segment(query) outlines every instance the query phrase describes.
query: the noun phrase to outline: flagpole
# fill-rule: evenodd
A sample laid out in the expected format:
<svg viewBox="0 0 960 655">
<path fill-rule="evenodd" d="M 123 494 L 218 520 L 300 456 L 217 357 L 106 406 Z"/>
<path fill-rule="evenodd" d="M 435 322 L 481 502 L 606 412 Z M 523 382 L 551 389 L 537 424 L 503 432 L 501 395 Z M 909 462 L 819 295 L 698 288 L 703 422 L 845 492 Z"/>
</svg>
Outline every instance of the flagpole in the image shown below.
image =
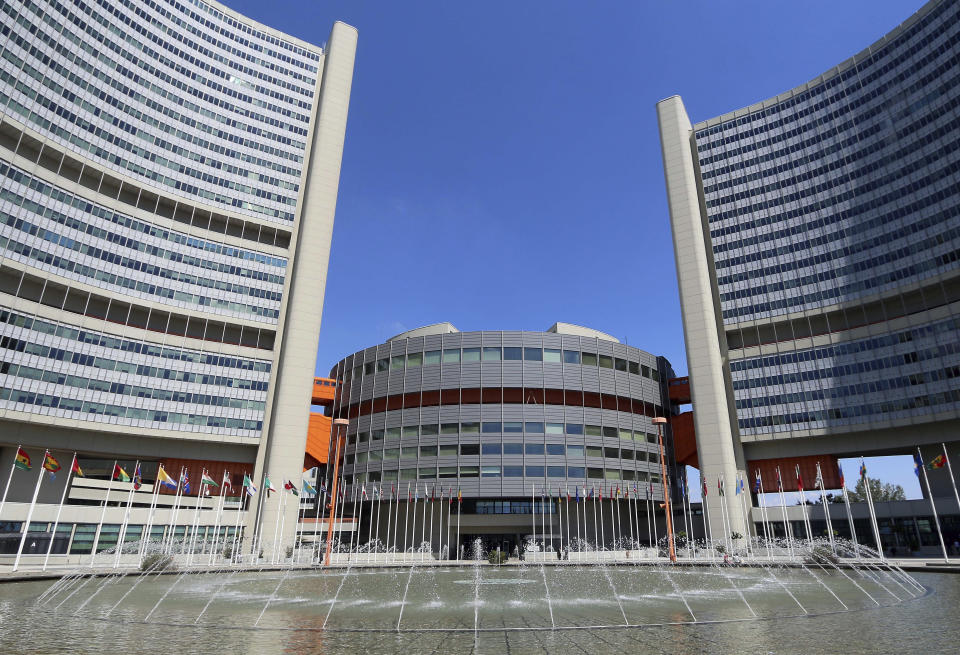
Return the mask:
<svg viewBox="0 0 960 655">
<path fill-rule="evenodd" d="M 407 549 L 409 530 L 409 521 L 410 499 L 410 484 L 408 481 L 408 498 L 405 504 L 405 525 L 403 541 L 403 546 L 404 556 L 406 555 Z"/>
<path fill-rule="evenodd" d="M 792 526 L 788 520 L 786 509 L 785 495 L 783 490 L 782 475 L 779 466 L 777 466 L 778 484 L 778 488 L 781 504 L 782 516 L 787 543 L 789 556 L 792 558 L 794 555 L 793 543 Z"/>
<path fill-rule="evenodd" d="M 841 466 L 838 461 L 838 468 L 841 474 L 841 484 L 848 522 L 851 533 L 851 537 L 853 541 L 855 550 L 855 555 L 858 560 L 860 559 L 860 551 L 850 504 L 847 489 L 844 482 L 844 478 Z"/>
<path fill-rule="evenodd" d="M 311 551 L 311 565 L 318 563 L 319 559 L 319 529 L 321 506 L 325 503 L 326 493 L 315 492 L 314 497 L 314 503 L 316 506 L 316 512 L 314 528 L 314 536 L 313 549 L 317 554 L 316 560 Z M 351 541 L 348 553 L 348 560 L 353 548 L 353 537 L 356 526 L 355 521 L 351 533 Z M 354 484 L 353 492 L 355 500 L 356 492 L 356 488 Z M 354 510 L 354 519 L 356 518 L 356 513 Z M 354 509 L 357 507 L 354 500 Z"/>
<path fill-rule="evenodd" d="M 577 554 L 578 556 L 578 561 L 582 561 L 583 541 L 581 537 L 581 532 L 580 528 L 581 524 L 580 519 L 580 502 L 579 485 L 575 489 L 576 523 L 577 530 L 578 546 Z"/>
<path fill-rule="evenodd" d="M 602 481 L 598 486 L 599 515 L 600 523 L 600 543 L 602 546 L 603 550 L 606 550 L 605 546 L 606 542 L 605 539 L 604 520 L 602 500 Z M 598 557 L 599 559 L 599 552 Z"/>
<path fill-rule="evenodd" d="M 545 503 L 546 497 L 544 491 L 544 487 L 547 485 L 541 485 L 541 501 L 539 509 L 540 509 L 541 521 L 541 528 L 542 558 L 546 553 L 546 507 Z"/>
<path fill-rule="evenodd" d="M 458 496 L 457 498 L 458 502 L 457 525 L 457 543 L 456 545 L 458 562 L 460 558 L 460 524 L 462 509 L 462 492 L 458 486 Z"/>
<path fill-rule="evenodd" d="M 129 516 L 136 484 L 136 477 L 140 462 L 137 459 L 134 469 L 134 475 L 131 483 L 131 487 L 128 493 L 128 501 L 122 522 L 120 531 L 118 535 L 118 540 L 116 548 L 116 554 L 114 567 L 115 569 L 119 567 L 123 544 L 128 526 Z"/>
<path fill-rule="evenodd" d="M 280 523 L 280 519 L 283 513 L 282 508 L 283 498 L 281 495 L 281 499 L 278 503 L 278 512 L 275 521 L 275 531 L 274 540 L 272 545 L 271 564 L 276 565 L 277 557 L 277 544 L 279 537 Z M 264 484 L 264 491 L 269 498 L 269 494 Z M 270 485 L 272 488 L 272 480 Z"/>
<path fill-rule="evenodd" d="M 352 484 L 353 507 L 352 514 L 352 528 L 350 538 L 350 543 L 348 551 L 348 561 L 351 561 L 354 550 L 354 537 L 356 536 L 357 543 L 356 547 L 359 551 L 359 542 L 360 518 L 358 514 L 358 503 L 361 495 L 357 488 L 355 474 Z M 359 502 L 360 513 L 362 511 L 362 502 Z M 327 495 L 324 492 L 324 497 Z"/>
<path fill-rule="evenodd" d="M 725 489 L 725 480 L 722 472 L 718 477 L 718 494 L 720 498 L 721 520 L 724 533 L 723 543 L 728 554 L 732 554 L 732 550 L 728 522 Z"/>
<path fill-rule="evenodd" d="M 648 496 L 651 509 L 651 513 L 650 514 L 652 519 L 653 533 L 652 537 L 653 539 L 652 547 L 656 549 L 656 556 L 659 557 L 659 542 L 656 512 L 656 503 L 653 497 L 652 481 L 651 479 L 648 489 Z"/>
<path fill-rule="evenodd" d="M 566 498 L 564 504 L 564 508 L 566 515 L 566 548 L 567 558 L 569 561 L 570 543 L 570 517 L 569 512 L 570 498 L 568 489 L 565 485 L 565 492 Z"/>
<path fill-rule="evenodd" d="M 199 516 L 200 508 L 204 494 L 206 490 L 207 486 L 204 482 L 206 478 L 206 471 L 205 467 L 202 471 L 198 489 L 194 518 L 192 529 L 190 545 L 188 557 L 188 566 L 192 565 L 192 561 L 196 543 L 197 534 L 199 530 Z"/>
<path fill-rule="evenodd" d="M 210 565 L 213 565 L 216 551 L 219 541 L 219 533 L 221 525 L 222 513 L 224 502 L 224 498 L 226 485 L 225 482 L 228 476 L 228 472 L 224 469 L 224 473 L 221 477 L 219 501 L 218 502 L 217 513 L 215 517 L 213 541 L 211 547 L 210 557 L 208 561 Z"/>
<path fill-rule="evenodd" d="M 447 509 L 447 526 L 446 530 L 447 548 L 447 560 L 451 559 L 450 554 L 451 556 L 450 534 L 451 514 L 453 498 L 453 492 L 452 487 L 449 489 L 449 493 Z"/>
<path fill-rule="evenodd" d="M 430 516 L 430 541 L 429 539 L 431 558 L 433 553 L 433 545 L 432 545 L 434 530 L 434 513 L 435 515 L 434 506 L 434 499 L 435 485 L 433 485 L 431 491 Z"/>
<path fill-rule="evenodd" d="M 805 530 L 807 534 L 808 544 L 812 542 L 812 532 L 807 509 L 807 500 L 804 488 L 803 487 L 799 469 L 799 464 L 795 464 L 795 470 L 798 484 L 798 488 L 801 498 L 801 506 L 803 510 L 803 518 Z"/>
<path fill-rule="evenodd" d="M 563 539 L 563 534 L 562 497 L 558 488 L 558 497 L 556 505 L 559 523 L 558 528 L 560 538 L 557 550 L 558 556 L 558 561 L 562 561 Z M 552 519 L 551 522 L 551 545 L 553 544 L 554 536 Z M 551 501 L 551 508 L 553 509 L 554 505 Z"/>
<path fill-rule="evenodd" d="M 110 475 L 107 489 L 102 508 L 101 516 L 95 532 L 90 563 L 90 568 L 93 568 L 100 536 L 107 506 L 112 485 L 117 464 L 117 460 L 115 460 L 113 467 L 110 471 Z"/>
<path fill-rule="evenodd" d="M 377 512 L 376 519 L 375 542 L 375 546 L 374 561 L 376 562 L 379 558 L 380 543 L 379 536 L 383 488 L 382 481 L 379 489 L 377 492 Z"/>
<path fill-rule="evenodd" d="M 76 453 L 75 451 L 70 469 L 67 474 L 67 477 L 58 510 L 53 527 L 47 551 L 42 569 L 42 571 L 46 571 L 56 533 L 67 492 L 69 487 L 74 465 L 76 464 Z"/>
<path fill-rule="evenodd" d="M 881 540 L 877 520 L 873 503 L 872 494 L 869 483 L 869 478 L 866 473 L 865 461 L 861 456 L 861 475 L 866 492 L 868 507 L 872 521 L 873 530 L 876 541 L 876 545 L 878 556 L 881 561 L 885 560 L 884 551 Z"/>
<path fill-rule="evenodd" d="M 942 441 L 941 445 L 943 449 L 945 459 L 955 498 L 958 505 L 958 509 L 960 509 L 960 496 L 954 476 L 951 463 L 949 457 L 945 444 Z"/>
<path fill-rule="evenodd" d="M 591 493 L 593 516 L 595 539 L 594 543 L 595 559 L 599 559 L 599 545 L 600 545 L 598 528 L 597 525 L 597 515 L 598 517 L 596 506 L 597 500 L 597 496 L 594 492 L 593 486 L 591 489 Z"/>
<path fill-rule="evenodd" d="M 355 528 L 357 543 L 356 549 L 358 555 L 361 546 L 360 545 L 360 525 L 362 521 L 363 502 L 361 497 L 359 504 L 359 511 Z M 361 491 L 358 495 L 358 497 L 365 496 L 365 483 L 362 482 Z M 351 535 L 352 540 L 353 535 Z"/>
<path fill-rule="evenodd" d="M 45 470 L 43 465 L 50 450 L 45 450 L 42 462 L 39 468 L 39 473 L 37 483 L 32 498 L 30 507 L 28 511 L 16 557 L 12 569 L 13 573 L 17 571 L 21 557 L 23 548 L 28 534 L 30 524 L 41 484 L 43 480 Z"/>
<path fill-rule="evenodd" d="M 390 539 L 392 531 L 393 496 L 393 492 L 388 499 L 387 524 L 387 531 L 384 544 L 385 552 L 384 562 L 387 563 L 390 559 Z"/>
<path fill-rule="evenodd" d="M 682 479 L 680 480 L 682 497 L 681 502 L 684 518 L 684 526 L 686 533 L 686 538 L 687 554 L 688 558 L 693 558 L 693 552 L 691 546 L 692 540 L 692 523 L 688 514 L 688 503 L 689 491 L 686 474 L 686 470 L 684 466 Z"/>
<path fill-rule="evenodd" d="M 253 562 L 257 562 L 260 558 L 262 548 L 263 532 L 262 518 L 263 514 L 263 509 L 269 496 L 263 481 L 268 479 L 268 476 L 264 476 L 261 481 L 260 496 L 257 500 L 257 509 L 255 513 L 253 529 L 253 534 L 251 537 L 251 555 L 253 558 Z M 255 497 L 249 494 L 249 486 L 246 490 L 249 498 Z M 252 485 L 252 478 L 249 483 Z"/>
<path fill-rule="evenodd" d="M 241 520 L 245 515 L 247 511 L 244 507 L 247 503 L 248 494 L 247 487 L 241 485 L 241 490 L 238 499 L 238 506 L 236 510 L 235 525 L 235 529 L 233 537 L 231 541 L 231 552 L 230 559 L 231 563 L 235 562 L 242 566 L 242 553 L 239 552 L 239 548 L 242 544 L 240 537 L 240 532 Z"/>
<path fill-rule="evenodd" d="M 821 504 L 824 511 L 827 529 L 831 550 L 836 555 L 836 550 L 832 525 L 832 521 L 826 497 L 823 481 L 822 471 L 819 460 L 817 463 L 817 480 L 820 491 L 821 500 Z"/>
<path fill-rule="evenodd" d="M 926 468 L 923 464 L 922 455 L 918 446 L 917 449 L 917 464 L 918 468 L 922 469 L 924 480 L 928 495 L 935 523 L 945 562 L 949 562 L 949 558 L 943 537 L 941 527 L 938 516 L 933 495 L 930 486 Z"/>
<path fill-rule="evenodd" d="M 752 503 L 748 505 L 745 478 L 745 473 L 738 472 L 737 490 L 741 500 L 741 507 L 744 519 L 744 534 L 747 544 L 747 555 L 755 555 L 754 545 L 752 539 L 752 532 L 751 528 L 753 528 L 751 515 Z"/>
<path fill-rule="evenodd" d="M 22 444 L 18 444 L 16 449 L 8 478 L 0 504 L 0 521 L 2 518 L 3 510 L 11 483 L 13 474 L 16 469 L 17 456 L 22 448 Z"/>
<path fill-rule="evenodd" d="M 429 498 L 427 494 L 426 485 L 424 485 L 424 503 L 422 509 L 421 541 L 418 549 L 420 550 L 420 557 L 421 563 L 424 559 L 423 543 L 425 543 L 426 515 L 427 506 L 429 503 Z"/>
<path fill-rule="evenodd" d="M 138 553 L 141 563 L 148 543 L 151 535 L 155 513 L 156 504 L 158 499 L 160 486 L 159 477 L 159 469 L 162 469 L 162 465 L 158 464 L 158 474 L 153 485 L 153 489 L 151 495 L 151 501 L 148 513 L 144 536 L 141 540 L 140 548 Z"/>
<path fill-rule="evenodd" d="M 701 469 L 701 513 L 704 530 L 704 539 L 707 550 L 707 557 L 712 558 L 715 554 L 715 550 L 713 544 L 712 531 L 708 531 L 708 524 L 709 520 L 708 511 L 708 501 L 707 503 L 708 492 L 705 474 Z"/>
<path fill-rule="evenodd" d="M 167 549 L 172 555 L 173 547 L 173 542 L 175 538 L 176 521 L 179 510 L 180 499 L 183 486 L 183 479 L 185 467 L 181 466 L 181 468 L 176 487 L 174 501 L 170 511 L 169 528 L 167 539 Z"/>
</svg>

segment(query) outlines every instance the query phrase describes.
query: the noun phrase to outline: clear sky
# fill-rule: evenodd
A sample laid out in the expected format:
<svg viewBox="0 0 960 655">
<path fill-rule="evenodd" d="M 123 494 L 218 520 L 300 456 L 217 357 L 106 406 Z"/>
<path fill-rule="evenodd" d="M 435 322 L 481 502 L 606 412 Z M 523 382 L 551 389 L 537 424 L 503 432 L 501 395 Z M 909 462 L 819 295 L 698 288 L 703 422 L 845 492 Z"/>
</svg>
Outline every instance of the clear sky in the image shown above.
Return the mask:
<svg viewBox="0 0 960 655">
<path fill-rule="evenodd" d="M 325 375 L 339 358 L 407 329 L 448 320 L 461 330 L 498 329 L 544 330 L 558 320 L 591 326 L 670 360 L 679 375 L 687 371 L 655 111 L 657 100 L 680 93 L 694 122 L 754 103 L 809 80 L 874 42 L 922 5 L 921 0 L 691 1 L 502 1 L 226 0 L 230 8 L 314 44 L 323 44 L 335 19 L 358 27 L 359 39 L 317 367 Z M 920 495 L 910 461 L 882 457 L 870 471 Z M 856 478 L 852 462 L 846 478 Z"/>
</svg>

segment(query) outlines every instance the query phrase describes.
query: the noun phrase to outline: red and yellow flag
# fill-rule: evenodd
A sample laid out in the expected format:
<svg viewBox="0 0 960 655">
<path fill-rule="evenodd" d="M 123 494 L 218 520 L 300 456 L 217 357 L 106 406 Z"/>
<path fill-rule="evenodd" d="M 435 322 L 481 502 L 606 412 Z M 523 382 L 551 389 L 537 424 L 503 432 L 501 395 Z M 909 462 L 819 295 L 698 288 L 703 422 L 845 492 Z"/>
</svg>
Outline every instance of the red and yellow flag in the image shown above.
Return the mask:
<svg viewBox="0 0 960 655">
<path fill-rule="evenodd" d="M 938 469 L 944 467 L 946 463 L 946 457 L 942 454 L 935 457 L 930 463 L 930 469 Z"/>
<path fill-rule="evenodd" d="M 55 473 L 61 470 L 61 466 L 57 460 L 47 451 L 44 457 L 43 468 L 52 473 Z"/>
<path fill-rule="evenodd" d="M 30 456 L 19 446 L 14 464 L 16 468 L 23 470 L 29 470 L 32 468 Z"/>
<path fill-rule="evenodd" d="M 80 477 L 84 477 L 84 473 L 80 467 L 76 455 L 73 460 L 72 467 L 72 473 Z"/>
</svg>

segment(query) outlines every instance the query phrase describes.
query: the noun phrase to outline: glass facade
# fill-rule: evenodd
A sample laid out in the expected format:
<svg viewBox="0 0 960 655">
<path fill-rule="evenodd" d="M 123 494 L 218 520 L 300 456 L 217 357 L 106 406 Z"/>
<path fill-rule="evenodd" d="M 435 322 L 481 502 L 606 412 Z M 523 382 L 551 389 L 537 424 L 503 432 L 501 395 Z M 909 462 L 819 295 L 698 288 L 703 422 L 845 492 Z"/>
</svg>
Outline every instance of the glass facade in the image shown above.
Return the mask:
<svg viewBox="0 0 960 655">
<path fill-rule="evenodd" d="M 730 351 L 732 384 L 741 436 L 854 426 L 896 419 L 927 420 L 960 409 L 960 195 L 960 4 L 934 1 L 888 37 L 816 80 L 755 106 L 693 126 L 722 321 Z"/>
</svg>

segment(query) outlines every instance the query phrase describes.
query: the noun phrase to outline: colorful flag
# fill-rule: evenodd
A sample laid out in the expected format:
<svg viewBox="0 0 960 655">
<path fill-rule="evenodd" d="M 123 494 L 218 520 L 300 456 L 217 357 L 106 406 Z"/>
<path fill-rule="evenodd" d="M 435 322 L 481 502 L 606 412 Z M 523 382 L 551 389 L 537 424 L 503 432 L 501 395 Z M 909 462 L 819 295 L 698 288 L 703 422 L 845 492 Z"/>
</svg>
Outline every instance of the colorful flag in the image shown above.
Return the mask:
<svg viewBox="0 0 960 655">
<path fill-rule="evenodd" d="M 702 497 L 705 499 L 708 495 L 708 488 L 706 479 L 705 475 L 702 475 Z"/>
<path fill-rule="evenodd" d="M 181 478 L 181 483 L 183 490 L 184 494 L 190 494 L 191 490 L 188 472 L 186 469 L 184 469 Z"/>
<path fill-rule="evenodd" d="M 177 483 L 165 470 L 162 465 L 158 467 L 157 481 L 163 486 L 173 490 L 177 489 Z"/>
<path fill-rule="evenodd" d="M 206 470 L 203 470 L 201 478 L 201 486 L 210 485 L 216 487 L 220 486 L 214 481 L 214 479 L 207 474 Z"/>
<path fill-rule="evenodd" d="M 802 493 L 804 490 L 803 483 L 798 464 L 796 464 L 795 467 L 796 475 L 797 479 L 798 491 Z"/>
<path fill-rule="evenodd" d="M 18 449 L 14 464 L 15 467 L 22 470 L 29 470 L 32 468 L 30 456 L 22 448 L 18 447 Z"/>
<path fill-rule="evenodd" d="M 458 505 L 462 503 L 462 493 L 459 487 L 458 490 L 457 497 L 458 501 Z"/>
<path fill-rule="evenodd" d="M 269 499 L 271 492 L 277 492 L 277 490 L 272 484 L 268 476 L 266 476 L 263 484 L 264 488 L 267 493 Z"/>
<path fill-rule="evenodd" d="M 142 485 L 142 481 L 141 468 L 139 462 L 137 462 L 133 478 L 133 484 L 134 490 L 139 490 Z"/>
<path fill-rule="evenodd" d="M 305 494 L 309 494 L 316 495 L 318 491 L 305 480 L 303 480 L 303 484 L 302 489 Z"/>
<path fill-rule="evenodd" d="M 364 483 L 361 488 L 361 497 L 365 500 L 368 496 Z"/>
<path fill-rule="evenodd" d="M 44 457 L 43 468 L 53 474 L 61 470 L 61 467 L 57 460 L 46 450 Z"/>
<path fill-rule="evenodd" d="M 817 462 L 817 471 L 815 481 L 815 486 L 823 488 L 823 481 L 822 474 L 819 462 Z"/>
<path fill-rule="evenodd" d="M 781 472 L 779 466 L 776 467 L 777 475 L 777 479 L 778 491 L 782 492 L 783 490 L 783 486 Z"/>
<path fill-rule="evenodd" d="M 578 503 L 580 502 L 580 489 L 579 485 L 575 487 L 575 502 Z"/>
<path fill-rule="evenodd" d="M 762 492 L 761 479 L 760 471 L 758 470 L 756 471 L 755 480 L 754 491 L 758 494 Z"/>
<path fill-rule="evenodd" d="M 940 454 L 933 458 L 929 464 L 929 469 L 936 469 L 943 468 L 946 464 L 947 460 L 944 454 Z"/>
<path fill-rule="evenodd" d="M 919 479 L 921 475 L 921 470 L 925 467 L 919 454 L 920 453 L 914 453 L 913 456 L 915 464 L 914 469 L 915 474 Z"/>
<path fill-rule="evenodd" d="M 74 457 L 72 467 L 72 473 L 80 477 L 84 477 L 84 473 L 79 465 L 78 460 L 75 455 Z"/>
<path fill-rule="evenodd" d="M 242 485 L 244 488 L 248 496 L 253 496 L 257 493 L 257 489 L 248 475 L 244 474 Z"/>
<path fill-rule="evenodd" d="M 115 464 L 112 478 L 115 480 L 119 480 L 123 482 L 130 482 L 131 478 L 119 464 Z"/>
<path fill-rule="evenodd" d="M 223 475 L 222 482 L 222 486 L 226 489 L 232 490 L 232 482 L 230 472 L 225 470 Z"/>
<path fill-rule="evenodd" d="M 284 489 L 289 491 L 295 496 L 299 496 L 299 492 L 296 486 L 293 482 L 289 480 L 285 480 L 284 485 Z"/>
<path fill-rule="evenodd" d="M 861 458 L 860 476 L 865 479 L 867 475 L 867 470 L 865 465 L 865 461 Z"/>
<path fill-rule="evenodd" d="M 845 479 L 842 467 L 838 460 L 838 471 L 839 475 L 840 485 L 841 488 L 845 488 Z"/>
</svg>

